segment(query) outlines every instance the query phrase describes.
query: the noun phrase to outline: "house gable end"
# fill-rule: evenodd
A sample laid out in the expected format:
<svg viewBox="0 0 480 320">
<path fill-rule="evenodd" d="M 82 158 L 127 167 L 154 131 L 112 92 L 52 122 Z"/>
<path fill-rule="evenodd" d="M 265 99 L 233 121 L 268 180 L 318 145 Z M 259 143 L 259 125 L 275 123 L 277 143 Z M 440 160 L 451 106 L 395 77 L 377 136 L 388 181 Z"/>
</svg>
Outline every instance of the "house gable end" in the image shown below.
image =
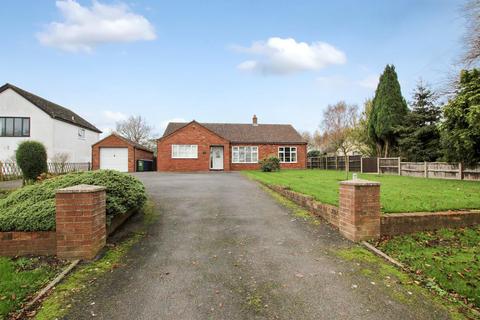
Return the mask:
<svg viewBox="0 0 480 320">
<path fill-rule="evenodd" d="M 217 143 L 230 143 L 230 141 L 221 136 L 217 133 L 211 130 L 194 120 L 179 128 L 165 136 L 162 137 L 158 139 L 158 142 L 162 142 L 167 140 L 175 135 L 180 133 L 185 130 L 187 130 L 191 128 L 199 128 L 199 129 L 207 131 L 208 133 L 213 135 L 217 137 L 220 141 Z"/>
</svg>

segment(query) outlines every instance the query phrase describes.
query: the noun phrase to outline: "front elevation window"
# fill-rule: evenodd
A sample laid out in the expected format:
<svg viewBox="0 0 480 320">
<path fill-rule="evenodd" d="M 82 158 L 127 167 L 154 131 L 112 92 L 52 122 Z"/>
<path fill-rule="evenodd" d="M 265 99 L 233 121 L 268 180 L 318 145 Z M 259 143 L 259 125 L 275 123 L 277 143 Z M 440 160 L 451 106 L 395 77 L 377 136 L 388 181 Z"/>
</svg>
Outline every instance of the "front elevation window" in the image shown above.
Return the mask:
<svg viewBox="0 0 480 320">
<path fill-rule="evenodd" d="M 258 147 L 256 146 L 233 146 L 232 149 L 232 163 L 257 163 L 258 161 Z"/>
<path fill-rule="evenodd" d="M 297 148 L 295 147 L 279 147 L 279 150 L 278 155 L 281 163 L 296 163 L 297 161 Z"/>
<path fill-rule="evenodd" d="M 198 156 L 198 146 L 196 145 L 172 145 L 172 158 L 185 159 L 196 159 Z"/>
<path fill-rule="evenodd" d="M 30 118 L 18 117 L 0 117 L 0 137 L 30 137 Z"/>
</svg>

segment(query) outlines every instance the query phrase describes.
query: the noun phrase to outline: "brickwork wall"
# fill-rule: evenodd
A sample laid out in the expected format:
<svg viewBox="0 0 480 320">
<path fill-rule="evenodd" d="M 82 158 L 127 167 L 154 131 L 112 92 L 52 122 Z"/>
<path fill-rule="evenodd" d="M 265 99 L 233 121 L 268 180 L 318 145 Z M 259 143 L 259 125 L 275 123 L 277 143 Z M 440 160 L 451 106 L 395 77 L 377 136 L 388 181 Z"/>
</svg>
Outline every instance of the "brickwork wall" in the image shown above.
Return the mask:
<svg viewBox="0 0 480 320">
<path fill-rule="evenodd" d="M 386 214 L 381 216 L 381 236 L 391 236 L 404 234 L 408 234 L 420 231 L 426 231 L 444 228 L 454 228 L 465 227 L 480 224 L 480 211 L 457 211 L 425 213 L 408 213 Z"/>
<path fill-rule="evenodd" d="M 0 232 L 0 256 L 17 256 L 33 254 L 34 255 L 52 255 L 56 254 L 56 231 L 32 232 L 20 232 Z"/>
<path fill-rule="evenodd" d="M 288 189 L 284 187 L 273 185 L 265 185 L 268 187 L 284 196 L 299 205 L 305 208 L 316 215 L 321 217 L 338 229 L 339 220 L 338 215 L 338 207 L 332 205 L 326 204 L 316 201 L 313 197 L 296 192 Z"/>
<path fill-rule="evenodd" d="M 93 259 L 106 242 L 106 207 L 105 203 L 106 199 L 105 188 L 96 186 L 81 185 L 77 186 L 58 190 L 56 194 L 56 227 L 57 253 L 58 257 L 72 259 Z"/>
<path fill-rule="evenodd" d="M 192 123 L 180 129 L 170 136 L 158 140 L 157 145 L 157 171 L 206 171 L 210 170 L 210 146 L 223 146 L 224 150 L 224 171 L 230 171 L 230 154 L 229 142 L 207 129 L 195 123 Z M 198 159 L 172 159 L 172 144 L 189 144 L 198 145 Z"/>
<path fill-rule="evenodd" d="M 339 199 L 339 227 L 340 233 L 344 235 L 347 239 L 354 241 L 359 241 L 380 238 L 380 216 L 381 212 L 380 199 L 380 183 L 363 180 L 350 180 L 340 182 Z"/>
<path fill-rule="evenodd" d="M 259 160 L 261 160 L 273 156 L 278 157 L 278 148 L 282 146 L 286 146 L 297 147 L 297 163 L 280 163 L 281 168 L 286 169 L 305 169 L 307 161 L 307 149 L 305 144 L 298 145 L 290 145 L 284 144 L 280 145 L 274 144 L 256 144 L 232 144 L 230 148 L 230 155 L 232 155 L 232 146 L 258 146 Z M 256 170 L 260 168 L 260 164 L 251 164 L 231 163 L 231 170 Z"/>
</svg>

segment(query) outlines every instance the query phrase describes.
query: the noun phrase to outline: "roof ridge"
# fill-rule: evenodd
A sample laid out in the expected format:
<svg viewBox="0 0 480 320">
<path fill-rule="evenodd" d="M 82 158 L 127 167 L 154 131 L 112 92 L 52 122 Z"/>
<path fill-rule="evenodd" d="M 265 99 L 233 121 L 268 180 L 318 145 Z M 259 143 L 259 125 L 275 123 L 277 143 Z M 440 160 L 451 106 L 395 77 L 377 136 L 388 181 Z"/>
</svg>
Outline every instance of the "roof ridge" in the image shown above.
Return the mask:
<svg viewBox="0 0 480 320">
<path fill-rule="evenodd" d="M 76 126 L 100 133 L 102 132 L 87 120 L 86 120 L 75 112 L 65 107 L 44 98 L 28 91 L 18 87 L 10 83 L 6 83 L 0 87 L 0 93 L 7 89 L 11 89 L 28 101 L 39 108 L 50 116 L 54 119 L 62 121 L 67 122 Z M 57 112 L 62 111 L 65 113 L 62 116 L 62 112 Z M 56 111 L 51 109 L 60 109 Z"/>
</svg>

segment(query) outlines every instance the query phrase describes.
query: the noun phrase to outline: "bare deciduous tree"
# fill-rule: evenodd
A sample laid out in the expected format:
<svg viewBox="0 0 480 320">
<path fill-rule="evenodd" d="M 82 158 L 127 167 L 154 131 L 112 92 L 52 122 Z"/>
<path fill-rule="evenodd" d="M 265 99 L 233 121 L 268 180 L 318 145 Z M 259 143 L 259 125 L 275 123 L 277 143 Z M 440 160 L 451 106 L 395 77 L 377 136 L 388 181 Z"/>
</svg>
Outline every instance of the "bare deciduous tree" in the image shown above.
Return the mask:
<svg viewBox="0 0 480 320">
<path fill-rule="evenodd" d="M 464 14 L 467 21 L 467 25 L 466 32 L 464 38 L 466 49 L 465 54 L 463 58 L 463 62 L 468 66 L 470 66 L 476 63 L 480 60 L 480 0 L 471 0 L 464 6 Z"/>
<path fill-rule="evenodd" d="M 127 120 L 116 122 L 116 132 L 128 139 L 141 144 L 148 145 L 153 129 L 153 127 L 148 124 L 145 118 L 141 116 L 130 116 Z"/>
<path fill-rule="evenodd" d="M 345 101 L 341 101 L 333 105 L 329 105 L 328 108 L 324 111 L 322 124 L 323 134 L 322 140 L 334 151 L 342 151 L 346 156 L 353 146 L 352 142 L 350 138 L 351 133 L 357 122 L 358 113 L 358 109 L 357 105 L 348 105 Z"/>
</svg>

